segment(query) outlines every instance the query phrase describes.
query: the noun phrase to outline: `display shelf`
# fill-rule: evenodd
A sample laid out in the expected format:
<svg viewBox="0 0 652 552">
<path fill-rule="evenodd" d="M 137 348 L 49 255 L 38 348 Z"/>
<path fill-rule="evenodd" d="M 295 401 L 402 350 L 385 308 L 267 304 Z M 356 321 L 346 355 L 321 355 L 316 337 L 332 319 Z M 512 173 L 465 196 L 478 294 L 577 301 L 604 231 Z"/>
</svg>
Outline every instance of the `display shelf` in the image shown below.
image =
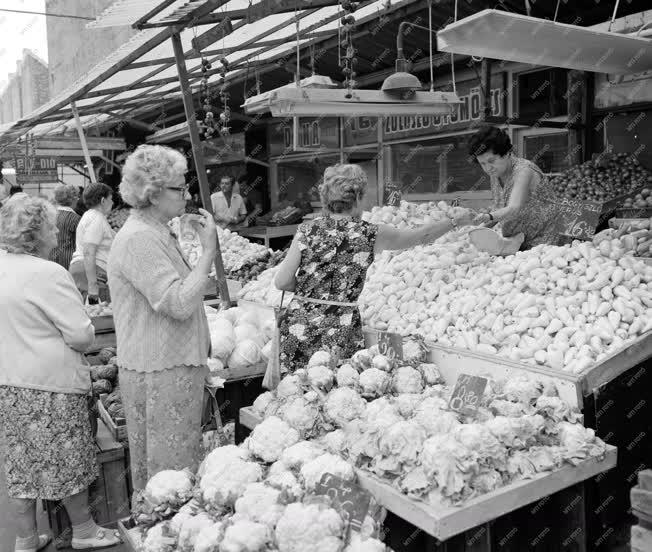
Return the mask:
<svg viewBox="0 0 652 552">
<path fill-rule="evenodd" d="M 228 382 L 234 382 L 248 379 L 254 377 L 259 377 L 264 375 L 266 370 L 267 364 L 266 362 L 262 362 L 240 369 L 235 369 L 227 367 L 222 370 L 215 371 L 214 374 L 225 379 Z"/>
<path fill-rule="evenodd" d="M 649 331 L 626 348 L 611 355 L 581 374 L 560 371 L 545 367 L 532 365 L 511 360 L 500 356 L 447 347 L 427 342 L 429 349 L 428 360 L 436 364 L 448 385 L 453 385 L 460 373 L 498 378 L 507 378 L 518 372 L 530 373 L 543 382 L 554 382 L 562 399 L 583 411 L 584 398 L 600 387 L 652 356 L 652 331 Z M 364 328 L 365 347 L 377 344 L 378 331 L 370 328 Z"/>
<path fill-rule="evenodd" d="M 565 466 L 558 470 L 538 474 L 532 479 L 520 480 L 468 501 L 462 507 L 436 507 L 424 502 L 409 498 L 398 490 L 370 473 L 360 470 L 356 470 L 360 485 L 371 493 L 380 504 L 398 516 L 439 540 L 445 540 L 576 484 L 591 478 L 616 466 L 617 460 L 617 448 L 607 444 L 607 452 L 604 458 L 591 458 L 575 466 Z M 262 421 L 250 406 L 240 410 L 240 424 L 251 430 Z"/>
</svg>

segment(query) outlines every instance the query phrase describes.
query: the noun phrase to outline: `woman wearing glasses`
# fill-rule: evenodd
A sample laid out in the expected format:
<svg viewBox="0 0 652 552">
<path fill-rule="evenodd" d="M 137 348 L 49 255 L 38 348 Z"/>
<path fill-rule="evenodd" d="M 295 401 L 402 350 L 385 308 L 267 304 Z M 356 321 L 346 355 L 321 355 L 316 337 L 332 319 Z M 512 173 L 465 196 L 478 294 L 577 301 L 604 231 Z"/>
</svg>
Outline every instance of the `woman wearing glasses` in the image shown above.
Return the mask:
<svg viewBox="0 0 652 552">
<path fill-rule="evenodd" d="M 189 194 L 185 183 L 186 159 L 180 152 L 164 146 L 141 145 L 127 158 L 123 169 L 120 190 L 123 200 L 133 207 L 130 217 L 116 236 L 109 259 L 108 272 L 119 353 L 120 386 L 126 414 L 134 491 L 143 489 L 148 479 L 162 469 L 198 468 L 201 438 L 201 412 L 204 380 L 206 376 L 210 337 L 203 306 L 203 297 L 216 248 L 216 229 L 212 216 L 202 208 L 193 223 L 199 234 L 204 253 L 195 268 L 191 269 L 184 259 L 176 237 L 167 226 L 170 220 L 183 214 Z"/>
</svg>

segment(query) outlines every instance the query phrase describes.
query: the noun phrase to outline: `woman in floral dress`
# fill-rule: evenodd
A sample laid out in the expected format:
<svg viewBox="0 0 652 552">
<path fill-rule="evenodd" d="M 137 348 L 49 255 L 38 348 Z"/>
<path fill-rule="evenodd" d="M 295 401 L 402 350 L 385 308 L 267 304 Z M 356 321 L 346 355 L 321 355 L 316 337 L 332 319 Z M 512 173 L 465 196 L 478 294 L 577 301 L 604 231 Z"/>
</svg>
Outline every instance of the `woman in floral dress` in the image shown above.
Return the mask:
<svg viewBox="0 0 652 552">
<path fill-rule="evenodd" d="M 493 209 L 490 213 L 478 215 L 473 223 L 489 226 L 500 224 L 504 237 L 510 237 L 522 232 L 525 237 L 520 249 L 528 249 L 541 244 L 555 244 L 558 239 L 557 220 L 559 214 L 548 179 L 537 165 L 528 160 L 514 155 L 510 138 L 502 129 L 487 125 L 474 134 L 469 142 L 469 153 L 475 159 L 490 178 L 493 201 Z"/>
<path fill-rule="evenodd" d="M 449 231 L 471 222 L 467 212 L 457 218 L 430 224 L 414 230 L 400 230 L 384 225 L 375 225 L 361 220 L 362 203 L 367 186 L 367 178 L 363 168 L 352 164 L 339 164 L 326 169 L 320 189 L 324 215 L 300 226 L 285 259 L 279 268 L 275 281 L 276 288 L 286 291 L 292 291 L 296 294 L 280 318 L 280 356 L 281 370 L 291 372 L 304 367 L 313 353 L 319 350 L 327 350 L 337 358 L 347 358 L 363 346 L 363 333 L 357 302 L 365 281 L 367 270 L 377 254 L 384 250 L 404 249 L 432 242 Z"/>
</svg>

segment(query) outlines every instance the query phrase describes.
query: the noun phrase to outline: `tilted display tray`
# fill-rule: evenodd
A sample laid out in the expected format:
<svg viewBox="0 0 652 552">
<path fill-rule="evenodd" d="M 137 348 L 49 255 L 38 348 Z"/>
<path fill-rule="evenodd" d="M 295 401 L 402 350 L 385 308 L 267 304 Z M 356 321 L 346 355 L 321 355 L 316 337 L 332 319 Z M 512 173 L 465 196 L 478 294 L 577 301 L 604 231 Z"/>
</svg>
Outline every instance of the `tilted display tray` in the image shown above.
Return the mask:
<svg viewBox="0 0 652 552">
<path fill-rule="evenodd" d="M 518 362 L 501 356 L 442 346 L 427 342 L 429 350 L 428 360 L 437 365 L 447 385 L 454 385 L 460 373 L 498 378 L 507 378 L 516 373 L 523 372 L 531 374 L 544 383 L 550 381 L 554 382 L 562 399 L 583 411 L 584 398 L 595 390 L 652 356 L 652 331 L 649 331 L 627 347 L 611 355 L 579 374 L 555 370 L 551 368 Z M 365 345 L 368 347 L 377 343 L 378 331 L 370 328 L 364 328 Z"/>
<path fill-rule="evenodd" d="M 437 507 L 422 501 L 410 498 L 383 480 L 363 470 L 355 469 L 360 485 L 372 494 L 383 507 L 432 536 L 442 541 L 504 515 L 559 491 L 593 477 L 616 466 L 617 460 L 617 448 L 607 444 L 607 451 L 604 458 L 590 458 L 575 466 L 568 465 L 554 471 L 540 473 L 531 479 L 519 480 L 467 501 L 462 506 Z M 250 407 L 240 409 L 240 425 L 252 429 L 263 420 Z"/>
</svg>

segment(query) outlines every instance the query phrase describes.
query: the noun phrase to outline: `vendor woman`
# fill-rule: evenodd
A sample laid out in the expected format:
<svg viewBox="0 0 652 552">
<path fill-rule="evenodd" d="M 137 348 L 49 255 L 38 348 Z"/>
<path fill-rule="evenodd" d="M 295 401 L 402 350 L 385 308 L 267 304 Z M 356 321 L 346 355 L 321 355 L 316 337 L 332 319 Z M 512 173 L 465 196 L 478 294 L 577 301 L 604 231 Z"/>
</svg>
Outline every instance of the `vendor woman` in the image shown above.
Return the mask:
<svg viewBox="0 0 652 552">
<path fill-rule="evenodd" d="M 493 209 L 487 214 L 480 214 L 474 219 L 473 223 L 488 226 L 500 224 L 504 238 L 521 233 L 525 234 L 521 249 L 528 249 L 541 244 L 555 244 L 559 234 L 555 228 L 557 212 L 552 191 L 547 178 L 538 166 L 529 160 L 514 155 L 510 138 L 505 131 L 493 126 L 486 126 L 477 131 L 469 140 L 469 153 L 489 177 L 493 199 Z"/>
<path fill-rule="evenodd" d="M 367 187 L 367 178 L 363 168 L 352 164 L 340 164 L 327 168 L 319 188 L 324 216 L 300 225 L 286 257 L 280 266 L 275 281 L 277 289 L 296 292 L 280 320 L 280 361 L 282 371 L 292 372 L 305 366 L 313 353 L 319 350 L 327 350 L 339 358 L 347 358 L 363 346 L 362 326 L 357 301 L 365 281 L 367 270 L 376 255 L 385 250 L 405 249 L 432 242 L 449 231 L 472 222 L 469 215 L 425 225 L 418 229 L 400 230 L 389 226 L 372 224 L 361 220 L 362 204 Z"/>
</svg>

